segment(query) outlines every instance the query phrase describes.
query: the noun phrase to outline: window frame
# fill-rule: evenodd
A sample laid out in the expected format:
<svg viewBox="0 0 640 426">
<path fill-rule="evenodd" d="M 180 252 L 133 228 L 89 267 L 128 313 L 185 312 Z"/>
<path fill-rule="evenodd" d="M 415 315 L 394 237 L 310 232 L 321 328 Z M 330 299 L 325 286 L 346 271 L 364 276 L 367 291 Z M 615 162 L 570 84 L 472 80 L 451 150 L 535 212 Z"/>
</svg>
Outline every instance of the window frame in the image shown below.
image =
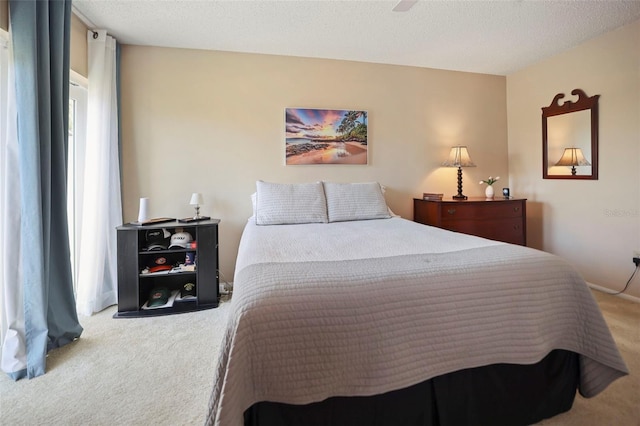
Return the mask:
<svg viewBox="0 0 640 426">
<path fill-rule="evenodd" d="M 84 183 L 84 162 L 87 132 L 88 96 L 88 79 L 76 72 L 70 69 L 69 97 L 70 103 L 69 113 L 74 115 L 70 120 L 70 126 L 73 122 L 74 129 L 69 129 L 67 192 L 67 207 L 69 240 L 74 291 L 77 295 L 77 286 L 79 267 L 79 255 L 80 251 L 82 218 Z M 72 100 L 75 107 L 71 108 Z"/>
</svg>

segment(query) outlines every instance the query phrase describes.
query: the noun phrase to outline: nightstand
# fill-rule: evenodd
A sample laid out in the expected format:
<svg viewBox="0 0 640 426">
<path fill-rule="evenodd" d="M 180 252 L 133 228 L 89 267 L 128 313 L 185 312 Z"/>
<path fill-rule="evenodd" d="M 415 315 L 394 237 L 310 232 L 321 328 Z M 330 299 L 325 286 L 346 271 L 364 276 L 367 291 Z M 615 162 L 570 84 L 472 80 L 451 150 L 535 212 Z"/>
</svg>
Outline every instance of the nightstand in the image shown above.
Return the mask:
<svg viewBox="0 0 640 426">
<path fill-rule="evenodd" d="M 114 314 L 114 318 L 155 316 L 208 309 L 217 307 L 219 302 L 218 247 L 218 218 L 190 223 L 181 223 L 177 221 L 144 226 L 128 224 L 117 227 L 118 271 L 118 311 Z M 179 291 L 187 282 L 195 285 L 195 297 L 188 300 L 177 302 L 170 307 L 155 309 L 143 309 L 151 290 L 157 287 L 164 287 L 171 291 Z M 178 232 L 187 232 L 193 239 L 193 247 L 163 247 L 158 250 L 149 250 L 149 245 L 145 238 L 146 233 L 153 230 L 165 230 L 171 234 Z M 156 259 L 161 258 L 163 264 L 171 265 L 184 262 L 189 253 L 197 263 L 194 269 L 175 272 L 171 270 L 154 273 L 149 273 L 144 269 Z"/>
<path fill-rule="evenodd" d="M 470 198 L 466 200 L 425 200 L 414 198 L 414 221 L 424 224 L 438 227 L 449 230 L 473 235 L 514 244 L 526 245 L 526 199 L 520 199 L 512 198 L 508 199 L 500 198 L 489 199 L 483 198 Z"/>
</svg>

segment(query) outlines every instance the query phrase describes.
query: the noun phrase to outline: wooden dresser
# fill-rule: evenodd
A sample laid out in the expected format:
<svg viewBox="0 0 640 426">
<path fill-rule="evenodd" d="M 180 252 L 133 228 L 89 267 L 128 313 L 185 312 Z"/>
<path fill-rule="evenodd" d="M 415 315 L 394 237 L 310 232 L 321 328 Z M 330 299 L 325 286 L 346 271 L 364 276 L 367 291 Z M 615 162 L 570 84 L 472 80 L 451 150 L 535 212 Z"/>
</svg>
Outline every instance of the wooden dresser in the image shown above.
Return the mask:
<svg viewBox="0 0 640 426">
<path fill-rule="evenodd" d="M 497 198 L 493 199 L 477 198 L 470 198 L 466 200 L 449 200 L 433 201 L 414 198 L 414 221 L 420 223 L 434 226 L 450 230 L 514 244 L 526 245 L 526 199 L 511 199 Z"/>
</svg>

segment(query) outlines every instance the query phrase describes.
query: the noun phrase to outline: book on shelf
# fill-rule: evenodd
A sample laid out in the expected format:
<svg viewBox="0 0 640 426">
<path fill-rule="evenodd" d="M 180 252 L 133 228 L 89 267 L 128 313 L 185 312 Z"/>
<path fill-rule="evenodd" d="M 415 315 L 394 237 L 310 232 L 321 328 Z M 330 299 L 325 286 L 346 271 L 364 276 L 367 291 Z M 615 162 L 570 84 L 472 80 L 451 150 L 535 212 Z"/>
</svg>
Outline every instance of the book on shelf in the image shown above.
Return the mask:
<svg viewBox="0 0 640 426">
<path fill-rule="evenodd" d="M 198 217 L 193 217 L 178 219 L 178 222 L 184 223 L 188 223 L 202 221 L 208 220 L 212 219 L 208 216 L 202 216 Z"/>
<path fill-rule="evenodd" d="M 157 224 L 175 221 L 175 218 L 163 217 L 158 217 L 160 218 L 155 218 L 149 219 L 142 221 L 131 222 L 131 224 L 141 226 Z"/>
<path fill-rule="evenodd" d="M 442 200 L 443 198 L 443 194 L 441 193 L 423 193 L 423 200 Z"/>
</svg>

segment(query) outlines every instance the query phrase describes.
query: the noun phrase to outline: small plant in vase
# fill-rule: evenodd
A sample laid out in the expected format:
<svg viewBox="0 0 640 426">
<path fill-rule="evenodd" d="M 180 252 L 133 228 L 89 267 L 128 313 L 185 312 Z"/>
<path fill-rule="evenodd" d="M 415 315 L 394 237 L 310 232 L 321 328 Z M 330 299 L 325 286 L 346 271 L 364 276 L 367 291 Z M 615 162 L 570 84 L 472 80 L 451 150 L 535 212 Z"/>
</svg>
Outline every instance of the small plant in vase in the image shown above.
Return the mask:
<svg viewBox="0 0 640 426">
<path fill-rule="evenodd" d="M 490 199 L 494 198 L 494 190 L 492 185 L 500 179 L 499 175 L 495 178 L 494 178 L 490 176 L 488 179 L 480 181 L 479 183 L 482 184 L 486 182 L 487 186 L 485 190 L 485 194 L 486 198 Z"/>
</svg>

